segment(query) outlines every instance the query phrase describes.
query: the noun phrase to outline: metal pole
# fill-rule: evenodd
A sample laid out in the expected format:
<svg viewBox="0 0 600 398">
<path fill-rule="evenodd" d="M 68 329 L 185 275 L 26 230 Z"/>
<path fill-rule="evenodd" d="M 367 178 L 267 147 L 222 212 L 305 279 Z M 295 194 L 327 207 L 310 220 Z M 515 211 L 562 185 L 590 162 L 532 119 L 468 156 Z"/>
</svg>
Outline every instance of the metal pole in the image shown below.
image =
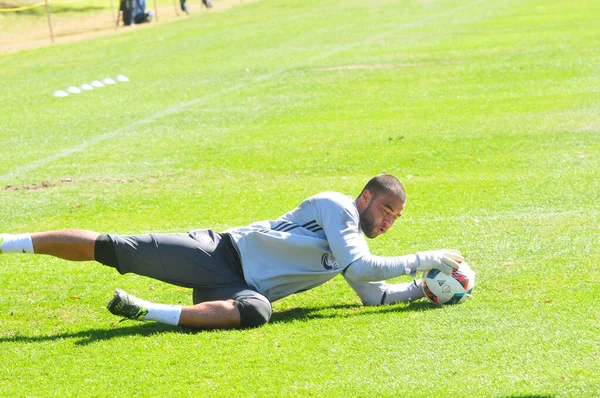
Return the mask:
<svg viewBox="0 0 600 398">
<path fill-rule="evenodd" d="M 173 3 L 175 11 L 177 16 L 179 16 L 179 13 L 176 2 L 178 0 L 173 0 Z"/>
<path fill-rule="evenodd" d="M 159 21 L 158 17 L 158 13 L 157 0 L 154 0 L 154 9 L 155 19 L 157 23 Z"/>
<path fill-rule="evenodd" d="M 51 22 L 50 11 L 49 0 L 45 0 L 45 5 L 48 23 L 51 40 L 52 43 L 54 43 L 53 32 Z"/>
<path fill-rule="evenodd" d="M 118 22 L 116 18 L 114 6 L 114 0 L 111 0 L 110 2 L 111 6 L 111 10 L 113 22 L 115 27 L 115 30 L 117 30 L 118 26 Z"/>
</svg>

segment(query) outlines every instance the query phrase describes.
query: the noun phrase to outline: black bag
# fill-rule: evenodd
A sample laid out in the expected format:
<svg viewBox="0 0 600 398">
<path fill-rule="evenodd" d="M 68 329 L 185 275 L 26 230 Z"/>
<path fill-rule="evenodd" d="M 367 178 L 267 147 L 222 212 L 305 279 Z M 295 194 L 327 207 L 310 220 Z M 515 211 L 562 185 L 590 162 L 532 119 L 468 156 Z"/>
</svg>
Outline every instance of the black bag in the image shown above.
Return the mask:
<svg viewBox="0 0 600 398">
<path fill-rule="evenodd" d="M 146 6 L 146 0 L 121 0 L 120 6 L 120 10 L 123 16 L 123 22 L 124 26 L 128 26 L 134 24 L 138 24 L 152 21 L 153 12 L 146 12 L 145 8 Z"/>
<path fill-rule="evenodd" d="M 121 0 L 120 3 L 120 9 L 118 10 L 122 12 L 123 25 L 126 26 L 132 25 L 134 22 L 135 10 L 135 6 L 136 0 Z"/>
</svg>

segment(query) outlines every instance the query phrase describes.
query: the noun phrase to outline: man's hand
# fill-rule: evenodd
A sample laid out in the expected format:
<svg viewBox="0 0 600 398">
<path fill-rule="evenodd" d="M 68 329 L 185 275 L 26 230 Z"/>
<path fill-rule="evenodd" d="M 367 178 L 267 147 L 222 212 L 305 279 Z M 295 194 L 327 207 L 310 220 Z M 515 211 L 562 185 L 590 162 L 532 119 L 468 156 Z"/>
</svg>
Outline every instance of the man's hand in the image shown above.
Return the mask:
<svg viewBox="0 0 600 398">
<path fill-rule="evenodd" d="M 415 274 L 424 271 L 428 271 L 435 268 L 440 270 L 446 274 L 450 275 L 453 269 L 459 269 L 459 262 L 465 261 L 458 250 L 446 249 L 432 251 L 420 252 L 416 254 L 418 261 L 417 269 L 406 269 L 406 274 Z"/>
</svg>

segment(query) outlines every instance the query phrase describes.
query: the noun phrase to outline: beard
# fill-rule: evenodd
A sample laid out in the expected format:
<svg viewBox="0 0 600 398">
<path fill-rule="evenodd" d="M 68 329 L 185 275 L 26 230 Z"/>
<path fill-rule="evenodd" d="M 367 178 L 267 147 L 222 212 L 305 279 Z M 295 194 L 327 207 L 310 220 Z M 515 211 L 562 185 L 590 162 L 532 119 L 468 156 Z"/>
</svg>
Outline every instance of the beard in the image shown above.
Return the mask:
<svg viewBox="0 0 600 398">
<path fill-rule="evenodd" d="M 370 211 L 371 207 L 371 203 L 365 208 L 362 214 L 359 215 L 360 222 L 360 226 L 363 233 L 369 238 L 373 238 L 377 236 L 377 234 L 374 234 L 373 231 L 376 225 L 376 223 Z"/>
</svg>

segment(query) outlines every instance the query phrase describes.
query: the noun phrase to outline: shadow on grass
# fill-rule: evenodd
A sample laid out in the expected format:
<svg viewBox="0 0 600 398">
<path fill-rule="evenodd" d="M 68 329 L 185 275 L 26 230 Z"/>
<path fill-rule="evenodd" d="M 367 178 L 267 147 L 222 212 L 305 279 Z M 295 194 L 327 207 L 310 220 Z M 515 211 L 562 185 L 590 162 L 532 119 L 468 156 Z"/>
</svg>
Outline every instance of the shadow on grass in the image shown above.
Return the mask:
<svg viewBox="0 0 600 398">
<path fill-rule="evenodd" d="M 117 327 L 109 329 L 92 329 L 75 332 L 67 332 L 52 334 L 34 336 L 18 335 L 0 338 L 0 344 L 5 343 L 13 343 L 17 342 L 30 343 L 35 343 L 53 341 L 57 341 L 65 339 L 76 339 L 74 344 L 84 346 L 96 342 L 120 337 L 136 335 L 139 336 L 149 336 L 160 333 L 171 332 L 183 332 L 175 327 L 151 322 L 149 323 L 137 323 L 127 327 Z"/>
<path fill-rule="evenodd" d="M 176 333 L 191 334 L 208 332 L 207 330 L 170 326 L 153 322 L 141 323 L 136 322 L 127 327 L 113 327 L 109 329 L 99 328 L 73 332 L 65 332 L 53 334 L 47 334 L 35 336 L 21 335 L 0 338 L 0 343 L 35 343 L 75 339 L 74 345 L 83 346 L 97 342 L 127 336 L 150 336 L 163 333 Z M 300 320 L 306 320 L 330 318 L 343 318 L 359 316 L 368 316 L 394 312 L 419 311 L 431 310 L 437 308 L 427 303 L 413 303 L 406 306 L 400 306 L 396 305 L 367 307 L 359 304 L 341 304 L 329 306 L 293 308 L 273 313 L 270 323 L 285 323 Z"/>
<path fill-rule="evenodd" d="M 368 316 L 394 312 L 421 311 L 433 310 L 438 308 L 426 302 L 419 302 L 408 305 L 394 305 L 372 306 L 366 306 L 359 304 L 343 304 L 321 307 L 298 307 L 280 311 L 274 312 L 271 319 L 270 323 L 282 323 L 300 320 L 322 319 L 329 318 L 343 318 L 359 316 Z"/>
</svg>

